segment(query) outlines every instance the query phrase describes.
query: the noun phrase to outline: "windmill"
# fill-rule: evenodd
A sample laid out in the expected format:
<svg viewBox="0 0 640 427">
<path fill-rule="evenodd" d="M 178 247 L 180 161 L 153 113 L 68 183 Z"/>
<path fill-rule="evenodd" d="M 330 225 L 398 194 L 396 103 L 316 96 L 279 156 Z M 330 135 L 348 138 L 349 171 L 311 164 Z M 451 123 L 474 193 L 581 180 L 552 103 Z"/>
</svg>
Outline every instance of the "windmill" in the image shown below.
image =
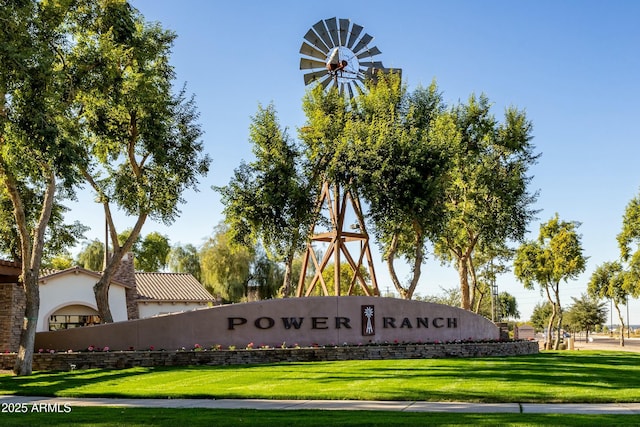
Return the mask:
<svg viewBox="0 0 640 427">
<path fill-rule="evenodd" d="M 374 57 L 382 53 L 377 46 L 369 46 L 374 38 L 367 33 L 363 33 L 363 27 L 346 19 L 331 18 L 319 21 L 310 28 L 305 35 L 300 50 L 300 69 L 307 71 L 304 75 L 304 84 L 308 85 L 316 83 L 320 84 L 325 88 L 336 86 L 342 94 L 351 98 L 364 91 L 365 87 L 364 83 L 367 78 L 374 77 L 375 73 L 382 71 L 386 72 L 390 71 L 379 61 L 375 61 Z M 345 67 L 335 70 L 328 69 L 328 65 L 337 60 L 337 65 L 346 62 Z"/>
<path fill-rule="evenodd" d="M 363 294 L 370 296 L 380 296 L 369 244 L 369 236 L 366 231 L 361 203 L 352 190 L 325 180 L 316 207 L 318 212 L 327 211 L 328 227 L 324 230 L 319 230 L 318 220 L 311 230 L 311 238 L 303 258 L 301 273 L 297 289 L 297 297 L 312 295 L 315 288 L 319 285 L 325 296 L 331 295 L 322 274 L 333 260 L 334 276 L 334 285 L 333 294 L 338 297 L 341 293 L 340 284 L 341 259 L 344 259 L 351 269 L 352 274 L 347 293 L 353 296 L 359 288 Z M 332 18 L 319 21 L 307 31 L 300 49 L 300 69 L 305 71 L 304 78 L 305 85 L 319 84 L 326 90 L 336 87 L 344 97 L 352 98 L 366 91 L 365 79 L 376 78 L 377 72 L 389 72 L 380 61 L 375 61 L 374 57 L 382 52 L 376 46 L 370 47 L 373 37 L 363 31 L 363 27 L 345 19 Z M 309 283 L 306 279 L 311 262 L 315 272 Z M 318 254 L 319 246 L 324 247 L 324 253 Z M 348 214 L 353 214 L 356 220 L 352 221 Z M 363 273 L 368 269 L 368 277 Z"/>
</svg>

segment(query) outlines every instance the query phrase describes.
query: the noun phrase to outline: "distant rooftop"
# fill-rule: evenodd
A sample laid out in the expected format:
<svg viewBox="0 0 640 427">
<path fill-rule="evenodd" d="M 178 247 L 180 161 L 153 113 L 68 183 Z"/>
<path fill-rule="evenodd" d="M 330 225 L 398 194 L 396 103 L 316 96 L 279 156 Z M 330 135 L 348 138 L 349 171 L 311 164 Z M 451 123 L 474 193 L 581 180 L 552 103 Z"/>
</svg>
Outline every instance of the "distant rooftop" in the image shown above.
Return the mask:
<svg viewBox="0 0 640 427">
<path fill-rule="evenodd" d="M 146 272 L 135 272 L 137 291 L 140 296 L 140 300 L 168 301 L 169 302 L 214 302 L 214 298 L 205 288 L 193 275 L 186 273 L 168 273 Z"/>
</svg>

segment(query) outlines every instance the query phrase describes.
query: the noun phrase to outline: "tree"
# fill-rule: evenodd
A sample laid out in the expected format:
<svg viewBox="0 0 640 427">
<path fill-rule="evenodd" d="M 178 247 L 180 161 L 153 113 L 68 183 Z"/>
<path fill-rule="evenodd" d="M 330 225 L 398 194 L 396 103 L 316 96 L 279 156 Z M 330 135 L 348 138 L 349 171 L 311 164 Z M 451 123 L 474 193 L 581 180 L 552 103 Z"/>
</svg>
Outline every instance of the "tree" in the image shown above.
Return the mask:
<svg viewBox="0 0 640 427">
<path fill-rule="evenodd" d="M 282 285 L 284 273 L 283 269 L 275 262 L 269 259 L 267 255 L 264 251 L 259 251 L 256 256 L 252 264 L 250 277 L 249 286 L 256 290 L 258 299 L 269 299 L 275 297 Z"/>
<path fill-rule="evenodd" d="M 284 262 L 285 268 L 282 287 L 282 296 L 290 296 L 292 292 L 292 267 L 295 254 L 304 248 L 313 217 L 314 193 L 313 185 L 306 179 L 301 168 L 301 155 L 295 144 L 291 141 L 285 129 L 280 128 L 274 106 L 270 105 L 265 108 L 259 106 L 250 126 L 250 138 L 256 159 L 248 165 L 244 163 L 234 171 L 234 176 L 226 187 L 214 187 L 221 193 L 226 223 L 230 226 L 231 237 L 235 242 L 243 244 L 249 248 L 261 242 L 270 258 Z"/>
<path fill-rule="evenodd" d="M 627 283 L 630 281 L 630 273 L 624 270 L 621 262 L 606 262 L 596 268 L 590 279 L 587 290 L 589 295 L 593 298 L 607 298 L 611 300 L 617 313 L 622 329 L 620 336 L 620 346 L 624 346 L 624 329 L 625 327 L 624 318 L 621 311 L 620 306 L 627 303 L 629 294 Z M 606 322 L 606 316 L 601 323 Z"/>
<path fill-rule="evenodd" d="M 469 259 L 469 281 L 471 297 L 471 306 L 474 312 L 479 313 L 483 312 L 489 319 L 494 319 L 496 315 L 500 316 L 502 309 L 505 308 L 500 306 L 500 301 L 493 301 L 492 294 L 492 288 L 496 282 L 498 275 L 503 274 L 510 271 L 509 264 L 514 254 L 514 250 L 506 246 L 504 242 L 495 244 L 491 246 L 485 246 L 481 240 L 476 246 L 473 257 Z M 516 306 L 512 306 L 506 310 L 512 315 L 506 317 L 516 317 L 517 309 L 514 312 L 510 310 Z M 503 301 L 510 305 L 515 302 L 515 298 L 513 301 Z M 491 314 L 494 304 L 496 305 L 494 314 Z"/>
<path fill-rule="evenodd" d="M 76 77 L 79 89 L 76 94 L 76 110 L 86 143 L 81 153 L 88 163 L 80 168 L 83 177 L 95 193 L 104 210 L 112 247 L 112 251 L 101 277 L 94 288 L 99 315 L 104 323 L 113 322 L 108 299 L 109 284 L 124 255 L 131 250 L 147 218 L 169 225 L 179 213 L 178 205 L 182 200 L 182 193 L 188 189 L 197 190 L 198 179 L 207 172 L 210 161 L 207 155 L 202 155 L 203 145 L 199 140 L 202 133 L 197 121 L 198 115 L 193 97 L 187 98 L 184 88 L 176 94 L 172 93 L 173 69 L 169 64 L 171 48 L 176 35 L 155 24 L 147 24 L 139 13 L 126 2 L 105 0 L 88 3 L 84 9 L 86 28 L 76 27 L 73 64 L 79 71 Z M 129 238 L 122 245 L 118 242 L 116 226 L 111 213 L 116 207 L 136 220 Z"/>
<path fill-rule="evenodd" d="M 67 79 L 69 70 L 65 61 L 67 40 L 63 28 L 74 12 L 59 2 L 41 2 L 27 0 L 19 2 L 4 2 L 0 8 L 0 47 L 0 181 L 3 197 L 10 199 L 17 234 L 15 255 L 22 264 L 21 280 L 26 298 L 26 307 L 14 372 L 19 375 L 29 375 L 32 370 L 33 347 L 39 308 L 38 273 L 41 267 L 49 223 L 56 214 L 56 191 L 63 196 L 71 196 L 77 176 L 74 171 L 74 166 L 81 163 L 73 127 L 68 119 L 70 110 L 68 91 L 73 85 Z"/>
<path fill-rule="evenodd" d="M 536 304 L 533 310 L 530 320 L 531 323 L 537 331 L 546 331 L 549 318 L 551 317 L 553 310 L 552 304 L 547 301 Z"/>
<path fill-rule="evenodd" d="M 516 278 L 524 284 L 525 288 L 532 289 L 537 284 L 546 295 L 548 300 L 552 307 L 552 313 L 549 318 L 545 345 L 545 349 L 551 349 L 551 339 L 554 323 L 557 331 L 553 348 L 558 350 L 560 342 L 560 330 L 562 323 L 562 309 L 560 301 L 560 283 L 573 279 L 585 270 L 586 261 L 581 244 L 581 237 L 576 231 L 580 224 L 576 222 L 561 221 L 556 213 L 554 218 L 541 225 L 538 240 L 526 242 L 517 249 L 514 265 Z"/>
<path fill-rule="evenodd" d="M 439 295 L 428 295 L 419 299 L 423 301 L 435 303 L 452 306 L 460 306 L 461 296 L 460 289 L 457 287 L 447 289 L 441 288 L 442 293 Z"/>
<path fill-rule="evenodd" d="M 369 207 L 368 215 L 394 285 L 401 298 L 411 299 L 420 278 L 422 265 L 426 258 L 426 243 L 437 235 L 443 217 L 441 201 L 444 173 L 448 159 L 446 145 L 456 131 L 453 122 L 442 120 L 442 97 L 434 82 L 427 88 L 420 87 L 408 95 L 397 74 L 392 74 L 388 77 L 381 77 L 377 83 L 369 85 L 369 92 L 356 98 L 357 116 L 347 127 L 353 148 L 347 150 L 357 189 L 367 202 Z M 411 274 L 408 284 L 404 285 L 398 277 L 395 262 L 402 257 L 411 267 Z"/>
<path fill-rule="evenodd" d="M 200 251 L 202 278 L 203 283 L 212 294 L 219 297 L 228 302 L 239 302 L 247 297 L 249 282 L 251 278 L 251 266 L 254 259 L 254 253 L 245 246 L 234 244 L 231 239 L 228 226 L 222 224 L 216 227 L 214 235 L 205 242 Z"/>
<path fill-rule="evenodd" d="M 168 258 L 168 267 L 171 272 L 182 273 L 187 273 L 192 274 L 199 282 L 201 279 L 200 259 L 197 248 L 191 244 L 187 244 L 183 246 L 178 244 L 171 248 Z"/>
<path fill-rule="evenodd" d="M 77 254 L 77 264 L 86 269 L 93 271 L 102 271 L 104 264 L 104 250 L 105 248 L 104 243 L 97 239 L 84 243 L 82 250 Z"/>
<path fill-rule="evenodd" d="M 64 256 L 68 254 L 67 248 L 75 245 L 78 240 L 82 238 L 88 228 L 76 221 L 70 224 L 65 223 L 65 214 L 69 209 L 62 204 L 65 198 L 72 198 L 73 194 L 62 188 L 58 187 L 54 196 L 50 217 L 45 232 L 42 260 L 44 269 L 50 266 L 52 260 L 59 256 Z M 0 188 L 0 253 L 11 259 L 18 260 L 22 259 L 19 232 L 15 221 L 13 204 L 5 189 Z M 21 190 L 21 196 L 26 216 L 31 223 L 37 222 L 41 206 L 42 194 L 39 188 L 25 188 Z"/>
<path fill-rule="evenodd" d="M 135 253 L 136 257 L 134 262 L 136 270 L 147 272 L 157 272 L 163 270 L 166 266 L 169 253 L 171 249 L 169 242 L 168 237 L 157 232 L 153 232 L 146 235 L 142 240 L 137 251 Z"/>
<path fill-rule="evenodd" d="M 454 262 L 458 270 L 462 297 L 462 308 L 471 309 L 472 295 L 469 284 L 469 278 L 473 273 L 473 255 L 479 242 L 489 248 L 509 240 L 521 241 L 526 231 L 526 226 L 536 212 L 531 207 L 538 195 L 528 193 L 527 186 L 531 178 L 527 175 L 529 167 L 536 162 L 538 155 L 534 154 L 531 132 L 532 127 L 524 112 L 511 107 L 506 110 L 503 123 L 499 123 L 491 113 L 489 99 L 483 95 L 478 98 L 472 95 L 466 104 L 460 104 L 452 108 L 449 113 L 456 124 L 458 137 L 451 139 L 452 157 L 451 166 L 448 170 L 449 177 L 444 199 L 445 221 L 443 229 L 436 240 L 435 251 L 442 260 Z"/>
<path fill-rule="evenodd" d="M 64 270 L 73 267 L 74 261 L 71 255 L 67 250 L 61 254 L 54 256 L 45 260 L 43 258 L 42 267 L 45 268 L 49 268 L 55 270 Z"/>
<path fill-rule="evenodd" d="M 566 312 L 566 323 L 572 327 L 574 331 L 586 331 L 586 338 L 588 342 L 589 333 L 594 327 L 605 323 L 607 316 L 607 310 L 604 302 L 601 302 L 597 299 L 583 293 L 580 298 L 572 297 L 573 303 Z"/>
<path fill-rule="evenodd" d="M 518 319 L 520 316 L 520 312 L 518 311 L 516 298 L 512 295 L 506 292 L 502 292 L 498 294 L 498 301 L 499 311 L 502 319 Z"/>
<path fill-rule="evenodd" d="M 623 219 L 622 229 L 617 238 L 622 261 L 628 264 L 628 274 L 626 275 L 622 288 L 629 294 L 635 297 L 640 296 L 640 195 L 633 198 L 626 207 Z"/>
</svg>

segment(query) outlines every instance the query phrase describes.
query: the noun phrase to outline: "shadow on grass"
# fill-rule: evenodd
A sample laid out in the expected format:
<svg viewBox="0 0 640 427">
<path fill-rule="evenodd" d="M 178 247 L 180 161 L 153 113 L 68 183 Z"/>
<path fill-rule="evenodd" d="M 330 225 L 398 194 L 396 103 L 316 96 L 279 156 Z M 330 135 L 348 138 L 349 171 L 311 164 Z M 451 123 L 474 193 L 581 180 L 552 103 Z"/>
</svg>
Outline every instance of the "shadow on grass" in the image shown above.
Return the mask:
<svg viewBox="0 0 640 427">
<path fill-rule="evenodd" d="M 93 370 L 52 373 L 38 373 L 29 377 L 0 376 L 0 394 L 37 395 L 46 396 L 87 397 L 222 398 L 401 400 L 496 402 L 640 402 L 640 354 L 621 352 L 582 352 L 544 352 L 536 355 L 502 358 L 496 357 L 472 359 L 414 359 L 326 362 L 302 362 L 253 365 L 135 368 L 119 371 Z"/>
<path fill-rule="evenodd" d="M 36 396 L 59 396 L 72 397 L 78 395 L 87 396 L 89 395 L 68 392 L 90 385 L 94 385 L 98 383 L 115 383 L 122 379 L 129 379 L 134 376 L 145 375 L 151 372 L 153 368 L 134 368 L 125 370 L 103 370 L 95 369 L 66 372 L 37 372 L 30 376 L 0 375 L 0 394 L 9 395 Z"/>
</svg>

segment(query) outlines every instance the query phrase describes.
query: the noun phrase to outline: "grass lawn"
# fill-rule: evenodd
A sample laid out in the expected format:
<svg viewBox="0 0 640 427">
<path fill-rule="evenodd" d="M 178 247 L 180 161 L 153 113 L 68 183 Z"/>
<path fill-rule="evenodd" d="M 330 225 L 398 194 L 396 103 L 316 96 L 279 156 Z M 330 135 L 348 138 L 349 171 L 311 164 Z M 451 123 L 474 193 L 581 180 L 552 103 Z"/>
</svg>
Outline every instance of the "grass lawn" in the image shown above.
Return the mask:
<svg viewBox="0 0 640 427">
<path fill-rule="evenodd" d="M 35 374 L 28 377 L 0 376 L 0 394 L 70 397 L 207 398 L 319 399 L 402 400 L 543 403 L 587 403 L 640 402 L 640 353 L 593 351 L 566 352 L 544 352 L 538 355 L 500 358 L 387 360 L 298 363 L 217 367 L 211 366 L 159 368 L 136 368 L 124 370 L 93 370 Z M 175 426 L 179 425 L 256 426 L 401 426 L 508 425 L 512 426 L 561 425 L 569 426 L 640 425 L 640 415 L 576 415 L 509 413 L 499 414 L 421 413 L 374 411 L 240 410 L 74 407 L 70 413 L 0 414 L 0 426 L 62 425 L 87 426 Z"/>
<path fill-rule="evenodd" d="M 404 426 L 537 426 L 541 425 L 578 426 L 640 425 L 640 415 L 629 416 L 592 414 L 588 415 L 526 414 L 476 414 L 454 413 L 422 413 L 359 411 L 284 411 L 184 409 L 132 408 L 111 408 L 79 407 L 67 414 L 13 414 L 0 418 L 0 423 L 3 427 L 18 426 L 90 426 L 97 427 L 116 426 L 139 427 L 162 426 L 173 427 L 187 425 L 191 427 L 206 426 L 226 427 L 245 426 L 282 426 L 293 427 L 297 426 L 312 427 L 343 426 L 381 427 Z"/>
<path fill-rule="evenodd" d="M 265 365 L 176 367 L 166 368 L 135 368 L 124 370 L 93 370 L 51 373 L 39 373 L 26 377 L 0 375 L 0 394 L 71 397 L 213 398 L 312 399 L 395 400 L 543 403 L 565 402 L 582 403 L 640 402 L 640 353 L 596 351 L 565 352 L 544 352 L 537 355 L 499 358 L 383 360 L 298 363 L 285 363 Z"/>
</svg>

